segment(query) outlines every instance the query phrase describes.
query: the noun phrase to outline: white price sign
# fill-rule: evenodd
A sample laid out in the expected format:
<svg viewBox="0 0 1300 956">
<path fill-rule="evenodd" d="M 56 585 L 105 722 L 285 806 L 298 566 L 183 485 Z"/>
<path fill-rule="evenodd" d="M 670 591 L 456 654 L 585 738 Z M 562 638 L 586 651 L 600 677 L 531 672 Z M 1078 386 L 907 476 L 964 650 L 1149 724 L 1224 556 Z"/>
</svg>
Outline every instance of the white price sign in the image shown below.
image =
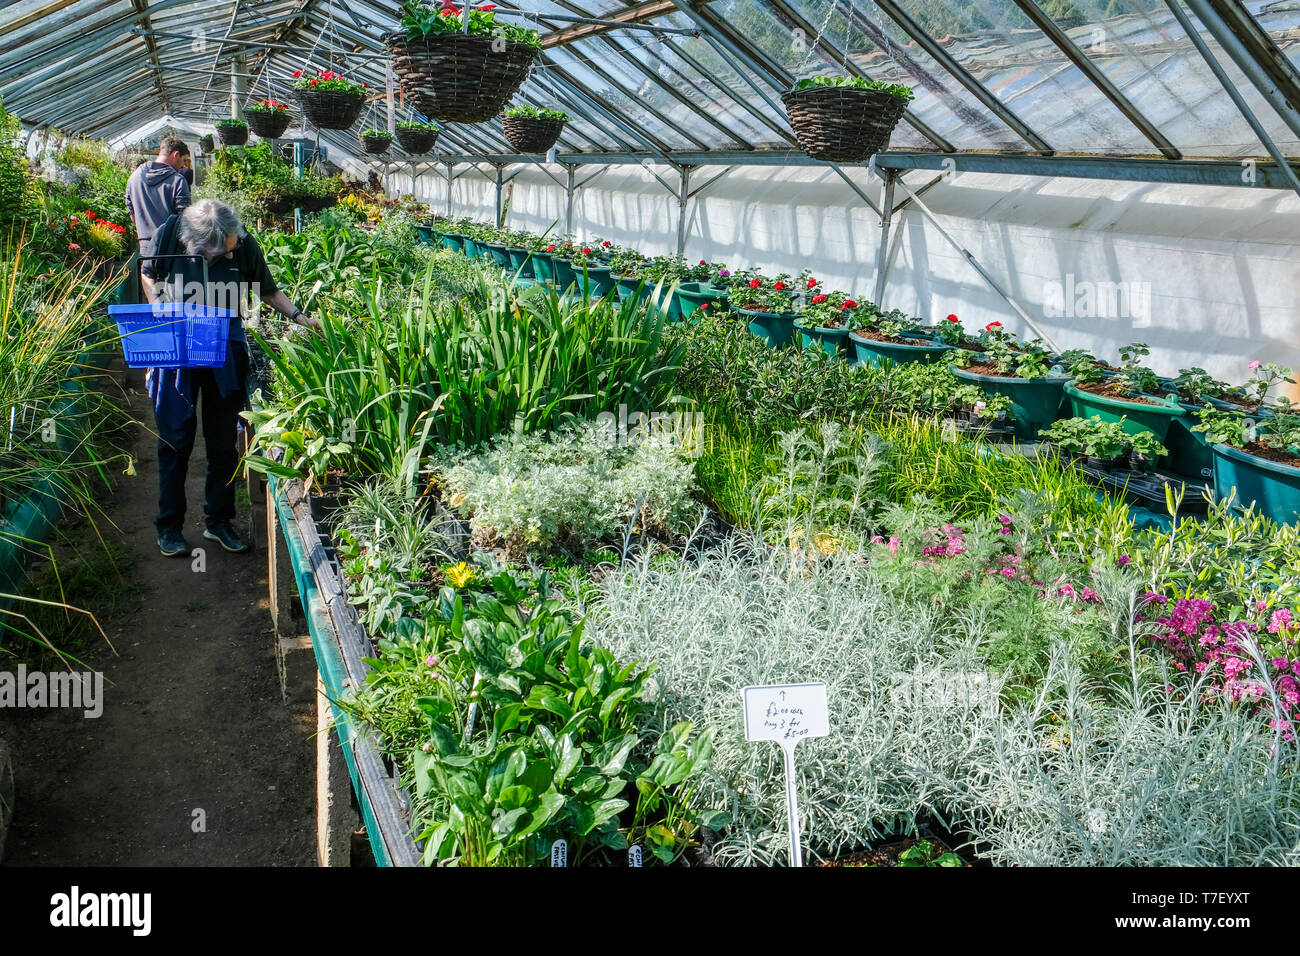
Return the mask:
<svg viewBox="0 0 1300 956">
<path fill-rule="evenodd" d="M 746 740 L 752 741 L 776 741 L 782 748 L 784 756 L 790 833 L 791 866 L 802 866 L 794 758 L 796 745 L 802 740 L 828 736 L 829 726 L 826 685 L 822 682 L 745 687 L 742 691 Z"/>
</svg>

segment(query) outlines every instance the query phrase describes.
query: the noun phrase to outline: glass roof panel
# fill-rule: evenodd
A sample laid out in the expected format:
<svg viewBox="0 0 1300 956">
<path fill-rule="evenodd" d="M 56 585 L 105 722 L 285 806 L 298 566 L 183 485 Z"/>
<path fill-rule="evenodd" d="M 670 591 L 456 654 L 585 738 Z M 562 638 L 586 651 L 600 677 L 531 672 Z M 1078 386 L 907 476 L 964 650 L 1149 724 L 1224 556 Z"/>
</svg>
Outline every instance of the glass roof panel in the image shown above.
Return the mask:
<svg viewBox="0 0 1300 956">
<path fill-rule="evenodd" d="M 1258 155 L 1264 148 L 1162 0 L 1058 0 L 1039 4 L 1140 111 L 1187 155 L 1200 157 Z M 1295 138 L 1207 33 L 1201 35 L 1271 136 L 1295 150 Z M 1300 28 L 1300 6 L 1290 4 L 1290 13 L 1274 16 L 1273 25 L 1278 28 L 1287 16 L 1292 29 Z"/>
</svg>

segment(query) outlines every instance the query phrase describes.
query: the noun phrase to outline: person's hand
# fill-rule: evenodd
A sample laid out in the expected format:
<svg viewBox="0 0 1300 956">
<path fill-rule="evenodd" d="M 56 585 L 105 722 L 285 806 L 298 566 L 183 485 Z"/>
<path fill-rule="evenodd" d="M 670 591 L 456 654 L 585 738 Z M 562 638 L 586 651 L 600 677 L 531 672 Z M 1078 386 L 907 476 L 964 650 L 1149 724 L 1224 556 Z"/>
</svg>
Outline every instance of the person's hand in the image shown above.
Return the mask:
<svg viewBox="0 0 1300 956">
<path fill-rule="evenodd" d="M 297 318 L 300 324 L 317 332 L 321 331 L 320 321 L 316 317 L 304 312 Z"/>
</svg>

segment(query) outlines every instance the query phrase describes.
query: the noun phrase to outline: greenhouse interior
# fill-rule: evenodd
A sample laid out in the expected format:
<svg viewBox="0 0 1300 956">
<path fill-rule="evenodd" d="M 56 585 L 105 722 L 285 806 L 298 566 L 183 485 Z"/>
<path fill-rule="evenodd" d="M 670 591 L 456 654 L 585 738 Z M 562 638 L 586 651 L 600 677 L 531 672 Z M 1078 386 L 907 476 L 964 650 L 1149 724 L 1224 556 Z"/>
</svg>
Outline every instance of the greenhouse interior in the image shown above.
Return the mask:
<svg viewBox="0 0 1300 956">
<path fill-rule="evenodd" d="M 0 8 L 0 785 L 0 861 L 10 867 L 1259 867 L 1300 864 L 1300 317 L 1300 5 L 1292 0 L 553 0 L 463 6 L 451 0 L 16 0 Z"/>
</svg>

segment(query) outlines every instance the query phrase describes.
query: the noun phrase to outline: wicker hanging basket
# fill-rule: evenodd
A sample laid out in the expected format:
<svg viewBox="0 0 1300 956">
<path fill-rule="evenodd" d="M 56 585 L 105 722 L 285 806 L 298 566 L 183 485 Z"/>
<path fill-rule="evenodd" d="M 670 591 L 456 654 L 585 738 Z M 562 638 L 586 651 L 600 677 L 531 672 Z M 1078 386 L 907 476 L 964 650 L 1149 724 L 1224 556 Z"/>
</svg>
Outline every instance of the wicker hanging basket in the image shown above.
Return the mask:
<svg viewBox="0 0 1300 956">
<path fill-rule="evenodd" d="M 364 151 L 370 154 L 377 155 L 382 155 L 388 152 L 393 140 L 389 137 L 376 136 L 372 135 L 361 135 L 359 138 Z"/>
<path fill-rule="evenodd" d="M 388 37 L 394 72 L 399 79 L 403 90 L 418 111 L 441 122 L 451 121 L 469 123 L 485 122 L 496 116 L 522 84 L 539 48 L 517 41 L 505 41 L 503 50 L 494 52 L 492 37 L 454 33 L 409 40 L 399 34 Z"/>
<path fill-rule="evenodd" d="M 217 134 L 223 146 L 240 146 L 246 144 L 248 140 L 249 128 L 245 125 L 238 126 L 216 126 Z"/>
<path fill-rule="evenodd" d="M 801 148 L 812 158 L 832 162 L 860 162 L 887 148 L 891 134 L 907 109 L 908 99 L 884 91 L 846 87 L 811 87 L 806 89 L 787 91 L 781 95 L 793 130 Z"/>
<path fill-rule="evenodd" d="M 211 153 L 214 148 L 214 139 L 212 134 L 204 134 L 199 137 L 199 146 L 202 151 L 206 153 Z"/>
<path fill-rule="evenodd" d="M 395 132 L 396 139 L 401 147 L 406 153 L 414 155 L 422 155 L 431 151 L 437 139 L 438 131 L 422 129 L 405 129 L 398 127 Z"/>
<path fill-rule="evenodd" d="M 264 139 L 275 139 L 281 137 L 289 126 L 291 117 L 288 111 L 277 110 L 269 112 L 250 110 L 246 112 L 246 121 L 251 132 Z"/>
<path fill-rule="evenodd" d="M 295 91 L 307 121 L 319 129 L 347 129 L 355 123 L 362 113 L 365 103 L 365 94 L 357 92 L 324 91 L 307 89 Z"/>
<path fill-rule="evenodd" d="M 518 151 L 524 153 L 545 153 L 557 142 L 567 120 L 521 116 L 501 116 L 505 138 Z"/>
</svg>

